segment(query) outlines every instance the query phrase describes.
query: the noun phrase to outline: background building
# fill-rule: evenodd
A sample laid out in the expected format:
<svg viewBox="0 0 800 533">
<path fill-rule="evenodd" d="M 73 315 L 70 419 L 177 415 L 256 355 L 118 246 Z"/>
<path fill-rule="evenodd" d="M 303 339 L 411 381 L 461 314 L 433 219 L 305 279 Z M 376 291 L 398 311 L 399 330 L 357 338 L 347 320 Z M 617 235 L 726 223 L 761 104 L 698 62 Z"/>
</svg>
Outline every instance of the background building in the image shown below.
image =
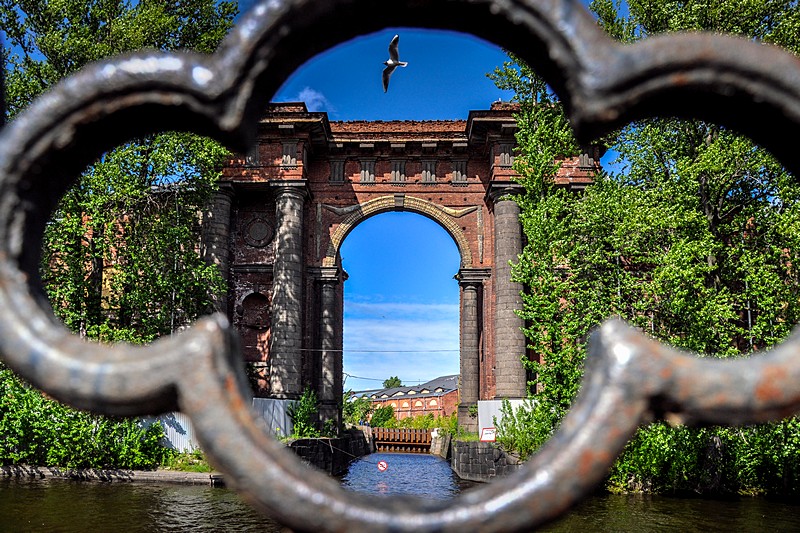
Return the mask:
<svg viewBox="0 0 800 533">
<path fill-rule="evenodd" d="M 448 376 L 442 376 L 423 384 L 416 386 L 388 388 L 354 392 L 353 397 L 358 398 L 365 397 L 369 399 L 375 409 L 389 405 L 393 407 L 396 420 L 401 420 L 405 418 L 431 414 L 435 417 L 451 415 L 457 411 L 458 403 L 458 374 Z"/>
</svg>

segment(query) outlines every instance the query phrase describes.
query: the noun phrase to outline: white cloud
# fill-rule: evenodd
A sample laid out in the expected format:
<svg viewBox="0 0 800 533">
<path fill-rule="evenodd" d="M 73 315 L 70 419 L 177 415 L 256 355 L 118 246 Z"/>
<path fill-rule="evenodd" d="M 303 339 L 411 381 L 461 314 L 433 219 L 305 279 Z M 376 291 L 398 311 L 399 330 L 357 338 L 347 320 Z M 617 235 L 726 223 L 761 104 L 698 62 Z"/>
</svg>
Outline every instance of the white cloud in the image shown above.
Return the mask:
<svg viewBox="0 0 800 533">
<path fill-rule="evenodd" d="M 380 381 L 392 376 L 399 376 L 404 383 L 413 384 L 420 380 L 425 381 L 444 375 L 459 373 L 459 322 L 458 305 L 389 303 L 358 303 L 348 302 L 345 307 L 346 313 L 344 328 L 344 371 L 353 376 L 373 378 L 379 381 L 358 380 L 348 377 L 345 387 L 360 390 L 381 387 Z"/>
<path fill-rule="evenodd" d="M 380 302 L 358 302 L 346 299 L 345 306 L 345 318 L 376 318 L 393 320 L 414 319 L 427 321 L 432 320 L 454 320 L 457 325 L 459 311 L 458 304 L 436 304 L 414 303 Z"/>
<path fill-rule="evenodd" d="M 334 108 L 324 94 L 310 87 L 306 87 L 300 91 L 295 98 L 298 101 L 305 102 L 309 111 L 316 112 L 320 112 L 324 111 L 330 113 L 335 112 Z"/>
</svg>

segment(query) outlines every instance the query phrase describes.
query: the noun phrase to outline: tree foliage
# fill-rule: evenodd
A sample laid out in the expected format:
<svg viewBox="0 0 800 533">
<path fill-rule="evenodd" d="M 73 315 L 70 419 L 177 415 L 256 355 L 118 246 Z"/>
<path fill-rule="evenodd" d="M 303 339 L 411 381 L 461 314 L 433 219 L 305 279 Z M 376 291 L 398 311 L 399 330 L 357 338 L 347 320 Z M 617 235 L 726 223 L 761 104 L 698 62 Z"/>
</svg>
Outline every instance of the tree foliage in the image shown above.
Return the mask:
<svg viewBox="0 0 800 533">
<path fill-rule="evenodd" d="M 370 420 L 370 425 L 374 427 L 395 427 L 396 423 L 394 412 L 394 408 L 390 405 L 386 405 L 374 409 L 372 416 Z"/>
<path fill-rule="evenodd" d="M 144 425 L 137 420 L 109 418 L 71 409 L 45 396 L 16 377 L 11 371 L 0 364 L 0 465 L 21 464 L 70 468 L 106 468 L 149 469 L 159 466 L 171 457 L 172 451 L 162 446 L 163 429 L 160 424 Z"/>
<path fill-rule="evenodd" d="M 383 387 L 387 389 L 390 388 L 403 387 L 401 379 L 397 376 L 393 376 L 383 381 Z"/>
<path fill-rule="evenodd" d="M 342 415 L 344 423 L 354 426 L 359 425 L 363 425 L 369 418 L 373 411 L 373 406 L 371 400 L 366 396 L 354 397 L 352 391 L 349 391 L 344 394 L 345 400 L 342 410 Z"/>
<path fill-rule="evenodd" d="M 42 277 L 54 310 L 69 328 L 83 335 L 109 341 L 144 342 L 171 332 L 209 309 L 210 295 L 220 289 L 220 274 L 200 260 L 199 249 L 199 215 L 213 191 L 226 151 L 211 140 L 184 133 L 160 133 L 133 140 L 105 154 L 79 177 L 75 186 L 65 195 L 46 230 L 43 249 Z M 0 0 L 0 25 L 4 32 L 6 118 L 13 119 L 35 98 L 86 64 L 117 53 L 138 49 L 213 51 L 232 25 L 236 3 L 199 0 L 168 2 L 157 0 Z M 163 434 L 158 424 L 144 430 L 135 419 L 110 419 L 68 409 L 24 385 L 6 369 L 0 373 L 0 462 L 72 467 L 146 468 L 160 464 L 169 452 L 158 444 Z"/>
<path fill-rule="evenodd" d="M 589 332 L 610 316 L 619 316 L 666 343 L 706 356 L 735 357 L 767 348 L 786 337 L 800 317 L 800 285 L 797 271 L 800 231 L 800 186 L 770 154 L 724 126 L 700 121 L 682 121 L 669 118 L 647 119 L 628 126 L 606 141 L 618 153 L 617 172 L 597 175 L 595 183 L 578 196 L 554 184 L 558 157 L 576 148 L 558 100 L 528 67 L 513 59 L 492 75 L 500 87 L 514 90 L 520 103 L 517 168 L 525 192 L 518 197 L 526 243 L 513 276 L 526 287 L 522 310 L 529 346 L 541 359 L 526 362 L 535 374 L 536 407 L 530 416 L 538 432 L 549 433 L 565 413 L 577 393 Z M 624 16 L 612 0 L 595 0 L 591 6 L 607 33 L 625 42 L 666 31 L 700 30 L 743 35 L 798 51 L 800 20 L 796 2 L 761 0 L 733 3 L 710 1 L 631 1 Z M 724 438 L 710 430 L 677 429 L 667 440 Z M 640 437 L 627 451 L 646 458 Z M 644 430 L 645 437 L 670 433 L 657 428 Z M 784 422 L 788 432 L 796 431 L 796 424 Z M 766 425 L 759 435 L 778 430 Z"/>
<path fill-rule="evenodd" d="M 221 289 L 220 275 L 201 260 L 199 253 L 199 214 L 210 198 L 227 151 L 209 139 L 185 133 L 160 133 L 133 140 L 107 153 L 80 176 L 76 185 L 65 195 L 45 233 L 42 277 L 55 311 L 70 329 L 96 339 L 144 342 L 170 332 L 209 310 L 211 294 Z M 10 118 L 16 115 L 37 96 L 87 63 L 115 54 L 140 49 L 213 51 L 231 26 L 237 3 L 193 0 L 179 2 L 108 0 L 0 0 L 0 23 L 6 33 L 6 97 Z"/>
</svg>

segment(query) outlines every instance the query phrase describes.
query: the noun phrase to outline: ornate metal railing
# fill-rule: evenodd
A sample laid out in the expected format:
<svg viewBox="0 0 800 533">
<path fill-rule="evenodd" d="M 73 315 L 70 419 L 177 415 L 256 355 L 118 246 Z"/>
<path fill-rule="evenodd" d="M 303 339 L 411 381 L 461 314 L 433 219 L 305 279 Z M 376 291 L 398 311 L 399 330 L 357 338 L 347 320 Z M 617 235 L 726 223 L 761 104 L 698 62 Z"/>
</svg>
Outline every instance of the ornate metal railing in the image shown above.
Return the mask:
<svg viewBox="0 0 800 533">
<path fill-rule="evenodd" d="M 518 474 L 442 503 L 388 498 L 378 505 L 366 496 L 342 490 L 334 480 L 307 470 L 254 422 L 234 333 L 221 315 L 201 320 L 186 334 L 144 347 L 87 345 L 58 323 L 44 298 L 38 274 L 43 228 L 57 201 L 78 174 L 102 152 L 131 137 L 160 130 L 188 129 L 214 138 L 242 152 L 253 138 L 259 112 L 284 79 L 307 59 L 348 38 L 389 26 L 420 26 L 470 32 L 516 53 L 540 72 L 561 95 L 580 141 L 588 141 L 634 119 L 658 115 L 692 116 L 735 127 L 771 151 L 797 176 L 797 161 L 790 156 L 800 118 L 800 62 L 788 53 L 746 40 L 716 35 L 670 35 L 622 47 L 607 39 L 577 0 L 267 0 L 250 12 L 214 56 L 144 52 L 93 64 L 62 82 L 4 128 L 0 138 L 0 351 L 8 365 L 47 393 L 74 406 L 112 415 L 131 415 L 178 409 L 190 416 L 204 450 L 235 488 L 259 509 L 295 529 L 314 531 L 524 531 L 558 516 L 598 484 L 639 423 L 670 412 L 689 422 L 732 424 L 758 422 L 793 414 L 800 406 L 800 339 L 791 339 L 769 353 L 745 360 L 726 361 L 699 359 L 672 351 L 617 321 L 609 321 L 592 337 L 582 392 L 555 436 Z"/>
</svg>

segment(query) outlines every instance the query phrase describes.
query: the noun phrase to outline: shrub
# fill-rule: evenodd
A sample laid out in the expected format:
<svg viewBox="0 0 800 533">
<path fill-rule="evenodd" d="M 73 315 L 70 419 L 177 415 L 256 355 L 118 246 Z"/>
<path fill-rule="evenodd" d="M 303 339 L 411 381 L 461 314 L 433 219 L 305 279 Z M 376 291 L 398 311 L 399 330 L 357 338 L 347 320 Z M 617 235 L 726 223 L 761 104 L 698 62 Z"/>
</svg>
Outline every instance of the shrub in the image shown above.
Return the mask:
<svg viewBox="0 0 800 533">
<path fill-rule="evenodd" d="M 295 402 L 290 403 L 287 413 L 293 423 L 293 427 L 292 438 L 316 438 L 320 437 L 320 432 L 315 425 L 315 421 L 318 411 L 319 403 L 315 392 L 309 388 L 306 388 L 300 398 Z"/>
<path fill-rule="evenodd" d="M 526 459 L 543 445 L 552 434 L 556 424 L 551 410 L 543 404 L 529 399 L 524 401 L 515 411 L 507 399 L 503 399 L 500 411 L 502 415 L 500 421 L 494 416 L 494 424 L 497 429 L 497 442 L 507 451 L 517 453 L 522 460 Z"/>
<path fill-rule="evenodd" d="M 73 468 L 105 468 L 146 469 L 155 468 L 167 459 L 172 452 L 159 443 L 164 435 L 161 423 L 144 426 L 138 419 L 105 417 L 73 409 L 46 397 L 20 379 L 0 363 L 0 464 L 24 464 Z"/>
</svg>

